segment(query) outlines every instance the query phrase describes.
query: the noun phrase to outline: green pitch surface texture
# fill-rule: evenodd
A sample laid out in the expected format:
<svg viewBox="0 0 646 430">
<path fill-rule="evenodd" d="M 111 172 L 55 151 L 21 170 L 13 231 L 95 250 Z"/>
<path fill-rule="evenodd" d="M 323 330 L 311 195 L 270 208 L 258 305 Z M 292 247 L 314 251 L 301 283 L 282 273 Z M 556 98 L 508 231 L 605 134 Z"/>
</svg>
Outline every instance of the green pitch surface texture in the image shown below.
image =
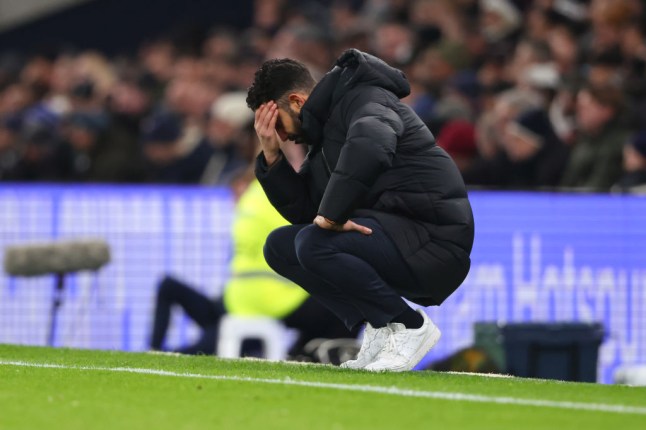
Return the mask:
<svg viewBox="0 0 646 430">
<path fill-rule="evenodd" d="M 201 357 L 46 348 L 0 345 L 0 430 L 29 429 L 142 429 L 149 430 L 180 429 L 438 429 L 575 429 L 580 430 L 609 429 L 613 430 L 646 429 L 646 388 L 571 383 L 513 378 L 496 378 L 471 375 L 422 372 L 379 374 L 341 369 L 329 366 L 266 362 L 258 360 L 223 360 L 208 356 Z"/>
</svg>

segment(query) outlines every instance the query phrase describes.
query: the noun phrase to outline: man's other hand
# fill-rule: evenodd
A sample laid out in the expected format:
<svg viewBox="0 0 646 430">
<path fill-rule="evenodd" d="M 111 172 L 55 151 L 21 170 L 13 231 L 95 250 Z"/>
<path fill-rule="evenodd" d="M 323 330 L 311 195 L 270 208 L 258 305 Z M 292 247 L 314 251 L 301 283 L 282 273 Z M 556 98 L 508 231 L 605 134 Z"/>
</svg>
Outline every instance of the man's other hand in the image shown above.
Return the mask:
<svg viewBox="0 0 646 430">
<path fill-rule="evenodd" d="M 327 230 L 331 230 L 341 232 L 356 231 L 366 235 L 372 234 L 372 230 L 370 228 L 357 224 L 351 220 L 349 220 L 344 224 L 338 224 L 331 221 L 320 215 L 317 215 L 313 222 L 315 224 L 319 227 Z"/>
</svg>

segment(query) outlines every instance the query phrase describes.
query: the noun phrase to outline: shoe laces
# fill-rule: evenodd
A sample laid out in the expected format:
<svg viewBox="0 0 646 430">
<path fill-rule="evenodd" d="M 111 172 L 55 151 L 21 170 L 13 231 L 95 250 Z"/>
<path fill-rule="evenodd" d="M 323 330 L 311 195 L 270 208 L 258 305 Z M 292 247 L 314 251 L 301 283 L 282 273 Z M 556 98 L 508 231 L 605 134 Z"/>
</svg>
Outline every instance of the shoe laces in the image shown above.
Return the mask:
<svg viewBox="0 0 646 430">
<path fill-rule="evenodd" d="M 386 335 L 389 339 L 390 335 L 390 330 L 388 327 L 376 328 L 373 327 L 368 324 L 364 333 L 364 337 L 362 343 L 359 354 L 358 359 L 369 354 L 373 342 L 377 341 L 378 337 L 382 336 L 382 331 L 387 329 L 388 333 Z"/>
<path fill-rule="evenodd" d="M 400 349 L 398 348 L 398 344 L 397 340 L 398 338 L 397 334 L 404 329 L 395 330 L 392 324 L 389 324 L 389 328 L 390 330 L 385 350 L 384 350 L 387 354 L 398 355 L 402 355 Z"/>
</svg>

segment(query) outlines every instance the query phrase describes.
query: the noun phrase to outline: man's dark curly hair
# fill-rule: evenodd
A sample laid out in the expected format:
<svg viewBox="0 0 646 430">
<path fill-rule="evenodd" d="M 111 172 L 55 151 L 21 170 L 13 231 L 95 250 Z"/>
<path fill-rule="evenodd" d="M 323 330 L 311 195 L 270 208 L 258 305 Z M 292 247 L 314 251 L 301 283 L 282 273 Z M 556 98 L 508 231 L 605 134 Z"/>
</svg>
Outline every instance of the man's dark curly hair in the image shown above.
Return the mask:
<svg viewBox="0 0 646 430">
<path fill-rule="evenodd" d="M 248 94 L 246 100 L 248 107 L 255 111 L 263 104 L 269 101 L 275 101 L 278 105 L 286 106 L 286 100 L 281 99 L 289 92 L 298 91 L 302 91 L 309 94 L 315 84 L 315 82 L 305 65 L 292 59 L 285 58 L 283 59 L 274 59 L 266 61 L 262 65 L 256 72 L 254 78 L 254 82 L 248 90 Z"/>
</svg>

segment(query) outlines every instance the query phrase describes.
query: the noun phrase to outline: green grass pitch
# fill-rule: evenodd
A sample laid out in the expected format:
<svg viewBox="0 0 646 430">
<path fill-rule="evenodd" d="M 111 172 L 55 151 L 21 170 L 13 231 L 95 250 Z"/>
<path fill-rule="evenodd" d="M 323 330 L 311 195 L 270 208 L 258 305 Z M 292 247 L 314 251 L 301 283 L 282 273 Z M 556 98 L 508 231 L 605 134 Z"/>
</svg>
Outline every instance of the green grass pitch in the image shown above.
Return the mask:
<svg viewBox="0 0 646 430">
<path fill-rule="evenodd" d="M 264 362 L 260 360 L 223 360 L 208 356 L 201 357 L 46 348 L 0 345 L 0 430 L 81 429 L 142 429 L 146 430 L 187 429 L 407 429 L 551 429 L 610 430 L 646 429 L 646 388 L 571 383 L 513 378 L 500 378 L 431 372 L 413 372 L 394 374 L 379 374 L 341 369 L 330 366 Z"/>
</svg>

